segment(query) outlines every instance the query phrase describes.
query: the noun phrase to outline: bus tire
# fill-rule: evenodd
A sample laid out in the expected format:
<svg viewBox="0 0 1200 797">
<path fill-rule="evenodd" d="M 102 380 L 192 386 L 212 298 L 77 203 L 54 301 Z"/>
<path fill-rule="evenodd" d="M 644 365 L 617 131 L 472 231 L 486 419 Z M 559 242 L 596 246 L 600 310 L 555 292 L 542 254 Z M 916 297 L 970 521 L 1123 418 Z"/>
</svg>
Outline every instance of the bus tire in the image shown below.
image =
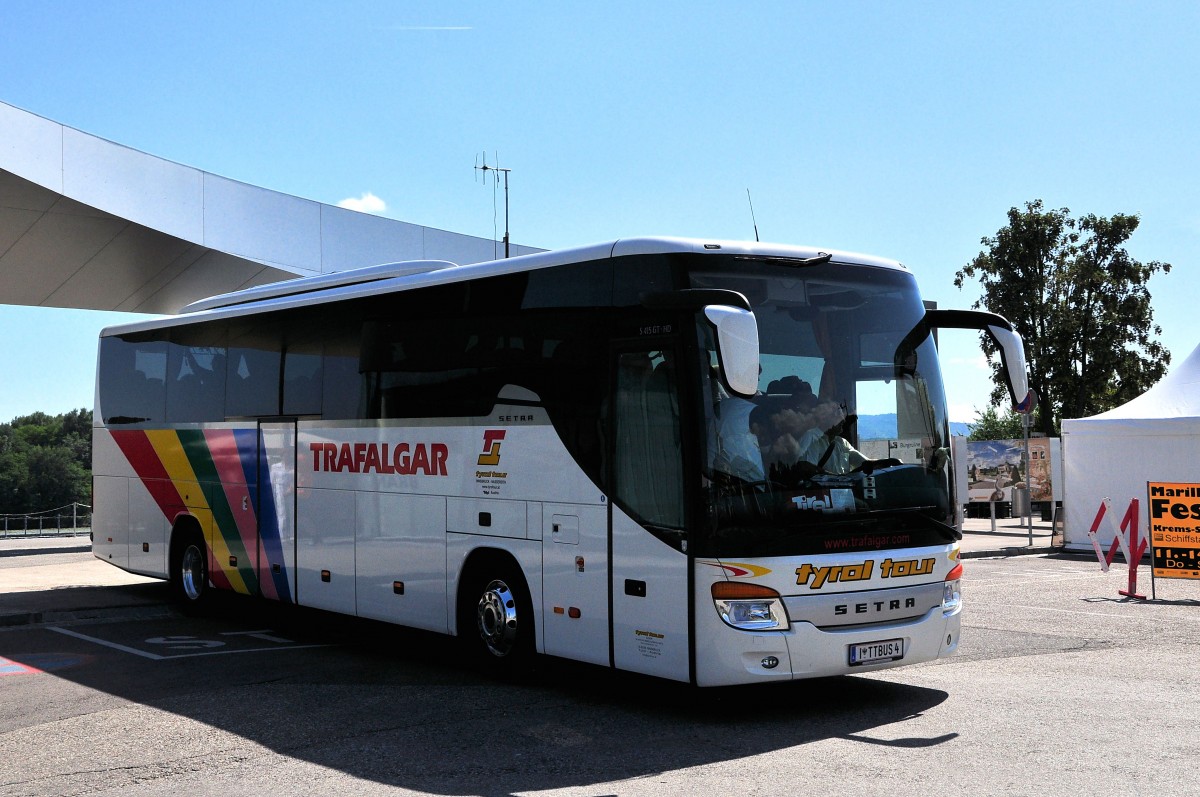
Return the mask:
<svg viewBox="0 0 1200 797">
<path fill-rule="evenodd" d="M 196 609 L 204 605 L 211 591 L 208 581 L 209 572 L 207 550 L 203 537 L 199 531 L 185 527 L 178 532 L 171 550 L 170 575 L 170 582 L 174 599 L 188 609 Z"/>
<path fill-rule="evenodd" d="M 524 579 L 516 565 L 495 560 L 473 570 L 460 599 L 459 632 L 470 648 L 474 659 L 488 669 L 504 673 L 512 673 L 529 667 L 535 653 L 533 614 L 529 593 Z"/>
</svg>

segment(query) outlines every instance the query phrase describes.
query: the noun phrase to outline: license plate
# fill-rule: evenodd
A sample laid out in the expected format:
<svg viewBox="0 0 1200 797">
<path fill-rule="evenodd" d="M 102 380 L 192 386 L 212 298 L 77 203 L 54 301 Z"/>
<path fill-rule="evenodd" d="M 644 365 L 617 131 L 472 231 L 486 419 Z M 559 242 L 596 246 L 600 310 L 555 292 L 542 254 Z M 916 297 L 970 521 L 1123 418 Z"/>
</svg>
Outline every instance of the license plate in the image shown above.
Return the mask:
<svg viewBox="0 0 1200 797">
<path fill-rule="evenodd" d="M 853 645 L 849 646 L 849 665 L 855 666 L 888 661 L 896 661 L 902 659 L 904 654 L 903 639 L 892 639 Z"/>
</svg>

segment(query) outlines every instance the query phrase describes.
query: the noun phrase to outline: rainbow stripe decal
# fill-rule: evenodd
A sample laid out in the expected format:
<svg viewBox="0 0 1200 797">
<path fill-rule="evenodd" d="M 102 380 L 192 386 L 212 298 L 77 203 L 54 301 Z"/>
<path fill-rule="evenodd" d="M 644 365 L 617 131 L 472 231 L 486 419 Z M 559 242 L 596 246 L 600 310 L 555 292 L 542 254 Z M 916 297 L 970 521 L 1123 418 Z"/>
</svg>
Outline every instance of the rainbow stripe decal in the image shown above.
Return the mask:
<svg viewBox="0 0 1200 797">
<path fill-rule="evenodd" d="M 260 480 L 259 475 L 269 474 L 264 447 L 259 445 L 259 432 L 253 429 L 123 430 L 111 432 L 114 440 L 168 521 L 172 523 L 182 514 L 194 515 L 204 525 L 210 551 L 210 579 L 215 586 L 244 594 L 261 594 L 267 598 L 292 603 L 273 491 L 269 487 L 269 477 Z M 279 573 L 270 565 L 279 564 Z M 257 489 L 265 481 L 267 489 Z M 211 524 L 203 523 L 210 516 Z M 238 563 L 231 566 L 231 557 Z"/>
</svg>

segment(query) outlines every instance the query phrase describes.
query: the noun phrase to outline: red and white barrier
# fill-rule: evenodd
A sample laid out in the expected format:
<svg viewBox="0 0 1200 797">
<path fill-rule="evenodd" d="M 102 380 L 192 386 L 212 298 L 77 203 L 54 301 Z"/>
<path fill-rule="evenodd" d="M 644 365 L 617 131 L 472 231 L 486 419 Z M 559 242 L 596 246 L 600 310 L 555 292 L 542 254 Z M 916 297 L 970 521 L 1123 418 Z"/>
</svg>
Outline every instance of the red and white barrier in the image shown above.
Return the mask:
<svg viewBox="0 0 1200 797">
<path fill-rule="evenodd" d="M 1088 533 L 1088 537 L 1095 551 L 1103 572 L 1107 572 L 1119 547 L 1124 556 L 1129 568 L 1128 590 L 1118 590 L 1119 595 L 1136 599 L 1145 600 L 1146 596 L 1137 592 L 1137 570 L 1148 544 L 1148 539 L 1139 539 L 1139 501 L 1136 497 L 1132 499 L 1126 512 L 1118 526 L 1114 515 L 1110 510 L 1112 501 L 1106 497 L 1101 504 Z M 1096 533 L 1106 515 L 1114 535 L 1107 554 L 1103 552 Z"/>
</svg>

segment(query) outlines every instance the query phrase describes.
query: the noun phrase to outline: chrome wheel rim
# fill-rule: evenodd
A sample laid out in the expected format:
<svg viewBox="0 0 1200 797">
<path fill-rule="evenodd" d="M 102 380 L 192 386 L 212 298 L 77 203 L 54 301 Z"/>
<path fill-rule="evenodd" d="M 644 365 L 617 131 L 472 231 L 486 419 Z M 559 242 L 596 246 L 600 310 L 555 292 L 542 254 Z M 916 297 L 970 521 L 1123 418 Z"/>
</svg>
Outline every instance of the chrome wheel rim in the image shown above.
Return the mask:
<svg viewBox="0 0 1200 797">
<path fill-rule="evenodd" d="M 205 585 L 205 566 L 203 554 L 196 545 L 190 543 L 185 550 L 181 562 L 181 583 L 184 594 L 190 600 L 199 600 Z"/>
<path fill-rule="evenodd" d="M 512 653 L 516 645 L 518 632 L 518 617 L 515 597 L 506 583 L 501 580 L 493 580 L 486 587 L 480 599 L 477 609 L 477 628 L 484 645 L 491 654 L 497 657 L 504 657 Z"/>
</svg>

